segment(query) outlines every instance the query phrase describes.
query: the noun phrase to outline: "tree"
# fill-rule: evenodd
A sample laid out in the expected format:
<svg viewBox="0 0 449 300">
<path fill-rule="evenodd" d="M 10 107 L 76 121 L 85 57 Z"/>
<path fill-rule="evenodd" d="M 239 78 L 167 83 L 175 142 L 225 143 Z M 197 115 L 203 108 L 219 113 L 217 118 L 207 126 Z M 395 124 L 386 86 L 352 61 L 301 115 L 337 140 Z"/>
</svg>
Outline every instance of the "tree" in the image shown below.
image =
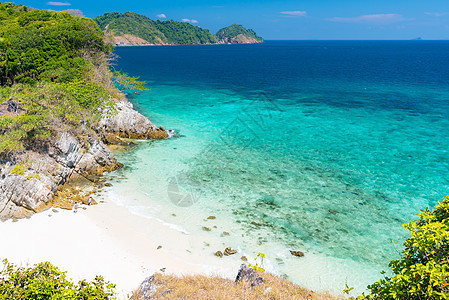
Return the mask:
<svg viewBox="0 0 449 300">
<path fill-rule="evenodd" d="M 148 83 L 144 81 L 138 81 L 139 77 L 134 77 L 130 76 L 126 73 L 118 71 L 114 71 L 113 75 L 114 73 L 113 81 L 117 86 L 120 90 L 128 89 L 135 90 L 141 90 L 139 91 L 150 90 L 144 86 Z"/>
<path fill-rule="evenodd" d="M 373 284 L 368 286 L 370 294 L 366 296 L 362 294 L 361 299 L 405 299 L 409 300 L 428 299 L 449 299 L 449 196 L 445 196 L 443 202 L 440 202 L 432 211 L 427 208 L 418 214 L 419 219 L 403 225 L 411 233 L 411 237 L 404 242 L 404 248 L 401 258 L 390 261 L 389 266 L 393 270 L 394 277 L 386 277 Z"/>
</svg>

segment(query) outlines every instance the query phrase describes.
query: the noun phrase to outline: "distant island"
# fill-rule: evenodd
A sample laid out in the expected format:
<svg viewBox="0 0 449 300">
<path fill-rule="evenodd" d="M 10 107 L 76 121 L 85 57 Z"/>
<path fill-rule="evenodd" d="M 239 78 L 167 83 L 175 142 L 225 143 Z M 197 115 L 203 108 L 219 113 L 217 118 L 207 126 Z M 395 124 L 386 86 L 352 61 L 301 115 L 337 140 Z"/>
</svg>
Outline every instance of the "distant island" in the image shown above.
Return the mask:
<svg viewBox="0 0 449 300">
<path fill-rule="evenodd" d="M 111 40 L 111 42 L 118 46 L 166 45 L 190 45 L 213 44 L 238 44 L 263 43 L 263 39 L 252 30 L 236 24 L 221 29 L 213 36 L 209 30 L 188 23 L 171 20 L 164 21 L 158 20 L 153 20 L 145 16 L 129 11 L 124 13 L 112 12 L 99 16 L 94 19 L 100 27 Z"/>
</svg>

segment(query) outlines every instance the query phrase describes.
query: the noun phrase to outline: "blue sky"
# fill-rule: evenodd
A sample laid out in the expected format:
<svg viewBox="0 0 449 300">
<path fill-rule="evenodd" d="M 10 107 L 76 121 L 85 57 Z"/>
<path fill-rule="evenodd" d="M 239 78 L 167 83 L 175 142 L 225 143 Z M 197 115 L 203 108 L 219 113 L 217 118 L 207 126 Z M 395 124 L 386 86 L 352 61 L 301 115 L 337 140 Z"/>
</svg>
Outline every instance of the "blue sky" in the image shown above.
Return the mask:
<svg viewBox="0 0 449 300">
<path fill-rule="evenodd" d="M 145 15 L 153 19 L 159 18 L 164 19 L 185 20 L 201 27 L 210 29 L 212 33 L 225 26 L 236 23 L 253 29 L 265 39 L 413 39 L 419 37 L 426 39 L 449 39 L 449 0 L 343 0 L 339 1 L 323 0 L 305 0 L 301 1 L 229 0 L 214 1 L 200 0 L 176 0 L 156 1 L 140 0 L 132 1 L 100 0 L 94 1 L 82 0 L 42 1 L 26 0 L 19 3 L 41 9 L 52 9 L 56 10 L 73 9 L 80 9 L 85 16 L 93 18 L 104 13 L 113 11 L 124 12 L 128 10 Z"/>
</svg>

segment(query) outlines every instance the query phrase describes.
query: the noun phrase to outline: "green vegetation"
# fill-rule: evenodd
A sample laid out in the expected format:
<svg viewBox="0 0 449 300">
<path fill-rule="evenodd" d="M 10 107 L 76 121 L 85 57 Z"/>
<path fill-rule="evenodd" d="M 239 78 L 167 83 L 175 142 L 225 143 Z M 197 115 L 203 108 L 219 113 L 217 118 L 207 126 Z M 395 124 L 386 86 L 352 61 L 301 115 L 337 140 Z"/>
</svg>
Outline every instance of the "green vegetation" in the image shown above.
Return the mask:
<svg viewBox="0 0 449 300">
<path fill-rule="evenodd" d="M 151 43 L 158 44 L 167 42 L 167 40 L 161 32 L 156 27 L 154 21 L 142 15 L 131 12 L 120 13 L 116 12 L 107 13 L 94 19 L 102 30 L 106 29 L 116 35 L 133 34 Z"/>
<path fill-rule="evenodd" d="M 134 90 L 144 91 L 149 89 L 144 86 L 148 83 L 144 81 L 138 81 L 139 77 L 134 77 L 130 76 L 127 74 L 116 70 L 115 72 L 114 70 L 114 76 L 113 81 L 117 87 L 121 90 L 129 89 Z"/>
<path fill-rule="evenodd" d="M 24 176 L 24 173 L 26 169 L 22 164 L 17 164 L 11 171 L 12 174 L 15 174 L 20 176 Z"/>
<path fill-rule="evenodd" d="M 392 260 L 389 265 L 393 271 L 394 277 L 386 277 L 369 286 L 370 295 L 362 295 L 361 299 L 405 299 L 409 300 L 428 299 L 449 299 L 449 195 L 432 210 L 427 209 L 418 213 L 419 219 L 403 225 L 405 229 L 409 230 L 412 236 L 404 242 L 404 248 L 400 259 Z"/>
<path fill-rule="evenodd" d="M 240 25 L 234 24 L 227 27 L 220 29 L 215 35 L 216 39 L 220 41 L 227 42 L 232 42 L 233 38 L 234 39 L 238 37 L 236 36 L 243 35 L 245 38 L 254 40 L 258 42 L 262 42 L 264 40 L 256 34 L 252 29 L 246 29 L 242 26 Z"/>
<path fill-rule="evenodd" d="M 187 23 L 170 20 L 166 21 L 157 20 L 157 21 L 152 20 L 142 15 L 131 12 L 122 13 L 114 12 L 112 13 L 107 13 L 94 19 L 99 25 L 101 29 L 111 31 L 113 35 L 120 36 L 127 34 L 134 35 L 143 39 L 152 44 L 202 44 L 215 43 L 216 41 L 213 35 L 207 30 Z"/>
<path fill-rule="evenodd" d="M 104 34 L 93 20 L 73 16 L 68 13 L 33 9 L 10 3 L 0 3 L 0 103 L 4 103 L 0 107 L 0 154 L 4 155 L 45 144 L 53 136 L 62 130 L 78 132 L 90 130 L 102 115 L 114 112 L 114 104 L 109 98 L 119 95 L 111 81 L 112 75 L 109 69 L 107 59 L 113 48 L 104 41 Z"/>
<path fill-rule="evenodd" d="M 52 299 L 76 300 L 91 299 L 113 299 L 114 293 L 115 285 L 104 281 L 103 277 L 97 276 L 91 283 L 84 280 L 80 281 L 76 284 L 67 279 L 66 274 L 48 262 L 40 263 L 32 267 L 25 268 L 16 266 L 10 263 L 7 260 L 3 260 L 3 269 L 0 273 L 0 298 L 6 300 L 29 299 L 49 300 Z"/>
<path fill-rule="evenodd" d="M 161 31 L 167 39 L 168 44 L 205 44 L 216 43 L 214 36 L 210 33 L 208 29 L 203 29 L 197 26 L 192 25 L 188 23 L 175 21 L 171 20 L 165 21 L 157 20 L 155 24 L 159 31 Z"/>
<path fill-rule="evenodd" d="M 247 266 L 250 267 L 254 270 L 260 272 L 265 272 L 265 269 L 263 268 L 264 264 L 263 264 L 265 256 L 266 257 L 264 253 L 259 252 L 257 256 L 254 259 L 255 263 L 254 265 L 250 264 Z M 259 260 L 260 258 L 260 262 Z"/>
<path fill-rule="evenodd" d="M 142 15 L 131 12 L 122 13 L 114 12 L 112 13 L 107 13 L 94 19 L 99 24 L 100 28 L 115 36 L 122 36 L 127 34 L 139 37 L 152 44 L 172 44 L 176 45 L 187 44 L 207 44 L 224 43 L 263 42 L 262 38 L 256 35 L 254 31 L 250 29 L 248 30 L 239 25 L 234 24 L 218 31 L 215 36 L 210 33 L 208 29 L 203 29 L 188 23 L 170 20 L 164 21 L 158 20 L 154 21 Z"/>
</svg>

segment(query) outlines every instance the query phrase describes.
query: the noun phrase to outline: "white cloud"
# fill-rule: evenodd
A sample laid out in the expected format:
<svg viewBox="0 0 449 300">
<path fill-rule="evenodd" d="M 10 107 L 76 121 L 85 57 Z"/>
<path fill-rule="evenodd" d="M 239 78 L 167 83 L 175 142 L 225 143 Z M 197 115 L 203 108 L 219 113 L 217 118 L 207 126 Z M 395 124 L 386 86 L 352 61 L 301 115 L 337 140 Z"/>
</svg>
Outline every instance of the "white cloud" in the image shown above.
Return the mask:
<svg viewBox="0 0 449 300">
<path fill-rule="evenodd" d="M 166 17 L 166 15 L 162 13 L 163 14 L 159 14 L 158 13 L 157 18 L 165 19 Z"/>
<path fill-rule="evenodd" d="M 438 17 L 444 16 L 449 14 L 448 12 L 425 12 L 426 16 L 427 15 Z"/>
<path fill-rule="evenodd" d="M 399 22 L 406 20 L 402 15 L 398 14 L 374 14 L 370 15 L 363 15 L 356 17 L 336 17 L 328 19 L 330 21 L 342 23 L 356 23 L 376 25 L 384 25 Z"/>
<path fill-rule="evenodd" d="M 71 6 L 71 4 L 67 2 L 48 2 L 45 4 L 49 5 L 54 6 Z"/>
<path fill-rule="evenodd" d="M 279 13 L 290 16 L 306 16 L 307 14 L 307 12 L 305 11 L 283 11 Z"/>
<path fill-rule="evenodd" d="M 185 18 L 181 20 L 183 21 L 181 22 L 185 22 L 195 24 L 199 23 L 198 21 L 194 19 L 189 19 Z"/>
</svg>

